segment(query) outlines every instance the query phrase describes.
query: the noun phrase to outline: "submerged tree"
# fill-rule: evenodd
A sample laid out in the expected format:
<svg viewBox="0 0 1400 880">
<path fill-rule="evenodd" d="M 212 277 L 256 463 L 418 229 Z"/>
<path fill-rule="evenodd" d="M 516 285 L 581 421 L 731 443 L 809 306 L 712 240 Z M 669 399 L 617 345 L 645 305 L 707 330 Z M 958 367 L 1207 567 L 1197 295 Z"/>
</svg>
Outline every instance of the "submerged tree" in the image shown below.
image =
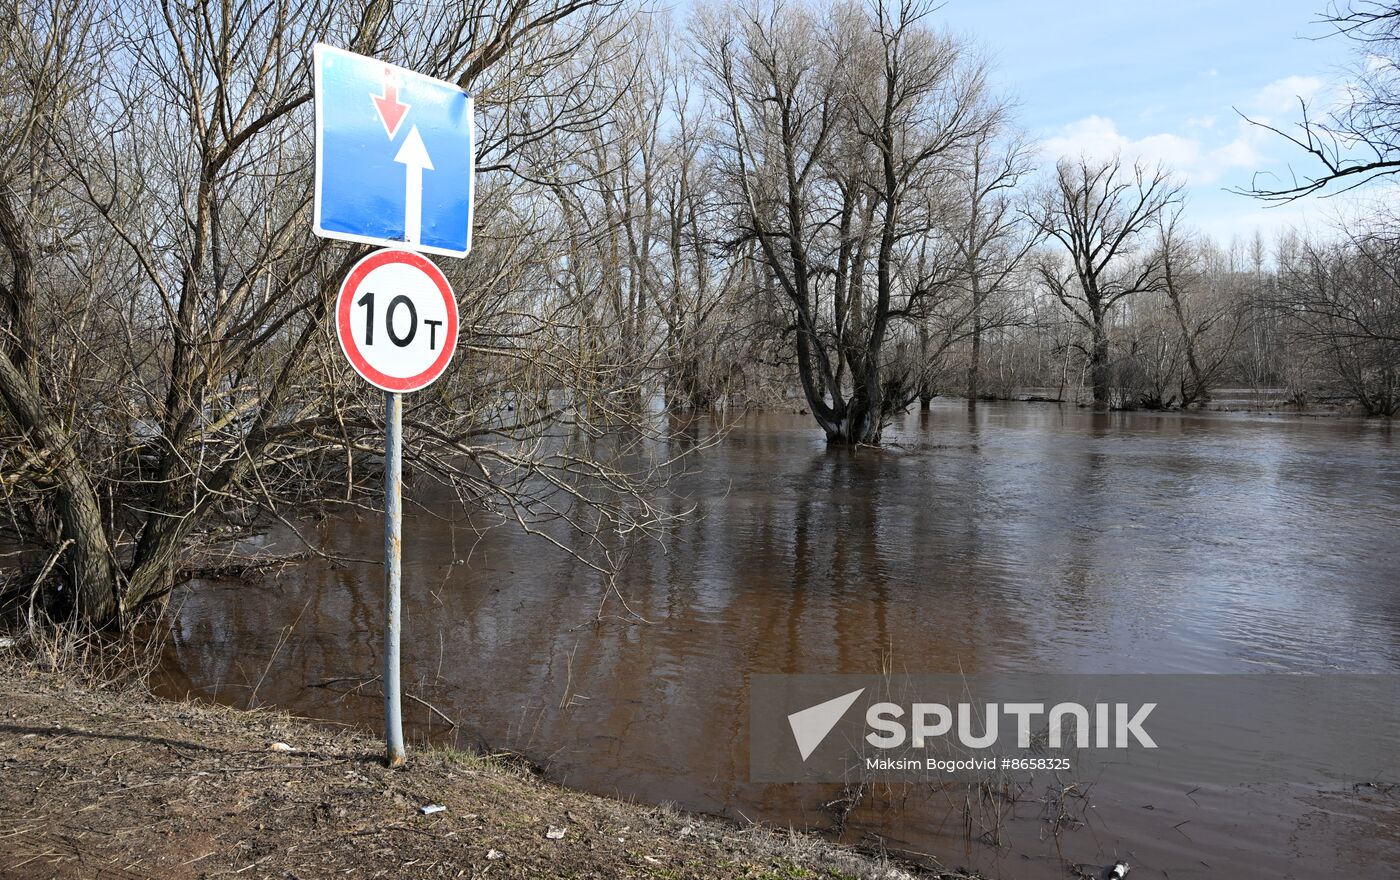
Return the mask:
<svg viewBox="0 0 1400 880">
<path fill-rule="evenodd" d="M 984 66 L 958 39 L 932 31 L 925 21 L 933 6 L 910 2 L 872 7 L 839 4 L 820 15 L 810 9 L 763 1 L 705 10 L 696 31 L 710 87 L 726 122 L 715 146 L 735 191 L 737 239 L 757 242 L 763 265 L 788 304 L 798 378 L 809 409 L 831 443 L 878 443 L 885 419 L 918 392 L 912 371 L 886 345 L 947 287 L 946 271 L 916 259 L 929 240 L 943 235 L 956 169 L 983 133 L 997 125 L 1004 109 L 989 97 Z"/>
<path fill-rule="evenodd" d="M 1336 240 L 1324 241 L 1301 239 L 1280 257 L 1278 307 L 1287 320 L 1290 334 L 1300 343 L 1300 351 L 1315 363 L 1325 377 L 1359 403 L 1368 415 L 1391 416 L 1400 411 L 1400 231 L 1396 218 L 1384 216 L 1355 224 Z"/>
<path fill-rule="evenodd" d="M 1179 336 L 1185 367 L 1177 383 L 1182 407 L 1201 405 L 1209 401 L 1212 389 L 1224 377 L 1245 325 L 1246 301 L 1238 287 L 1238 273 L 1230 272 L 1209 240 L 1197 240 L 1182 230 L 1181 212 L 1179 208 L 1161 222 L 1159 240 L 1162 253 L 1163 289 Z"/>
<path fill-rule="evenodd" d="M 1014 320 L 1007 294 L 1036 238 L 1022 228 L 1021 216 L 1016 209 L 1016 188 L 1030 171 L 1030 150 L 1026 142 L 1017 136 L 1005 137 L 1001 131 L 989 129 L 975 142 L 959 180 L 966 199 L 965 213 L 957 225 L 956 245 L 963 264 L 971 318 L 966 388 L 966 396 L 973 401 L 982 395 L 983 335 Z"/>
<path fill-rule="evenodd" d="M 1036 268 L 1044 284 L 1089 335 L 1087 351 L 1095 408 L 1106 409 L 1111 403 L 1112 365 L 1110 354 L 1110 323 L 1116 307 L 1130 296 L 1162 287 L 1162 251 L 1151 246 L 1149 234 L 1160 220 L 1164 210 L 1181 199 L 1181 188 L 1162 167 L 1151 171 L 1139 164 L 1125 170 L 1119 158 L 1097 163 L 1082 157 L 1077 160 L 1061 159 L 1051 182 L 1043 189 L 1030 210 L 1036 228 L 1062 246 L 1070 264 L 1047 253 Z"/>
</svg>

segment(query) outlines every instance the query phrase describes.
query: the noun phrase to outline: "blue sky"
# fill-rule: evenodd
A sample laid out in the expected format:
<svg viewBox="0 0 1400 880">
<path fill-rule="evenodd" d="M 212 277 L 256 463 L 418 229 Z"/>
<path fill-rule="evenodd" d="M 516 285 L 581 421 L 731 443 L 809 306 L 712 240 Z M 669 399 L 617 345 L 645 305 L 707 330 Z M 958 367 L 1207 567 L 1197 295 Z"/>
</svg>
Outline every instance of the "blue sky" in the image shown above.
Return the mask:
<svg viewBox="0 0 1400 880">
<path fill-rule="evenodd" d="M 983 48 L 993 60 L 996 82 L 1019 101 L 1019 122 L 1041 144 L 1047 165 L 1059 153 L 1121 154 L 1165 161 L 1188 183 L 1187 221 L 1226 244 L 1234 233 L 1247 239 L 1257 226 L 1269 234 L 1282 225 L 1307 225 L 1318 230 L 1341 204 L 1315 198 L 1274 209 L 1224 190 L 1249 185 L 1256 170 L 1287 176 L 1289 163 L 1301 171 L 1312 169 L 1304 155 L 1277 136 L 1242 122 L 1234 108 L 1282 127 L 1298 119 L 1297 93 L 1320 106 L 1334 100 L 1354 57 L 1351 43 L 1341 38 L 1313 39 L 1329 32 L 1317 19 L 1328 0 L 1251 0 L 1163 2 L 1027 2 L 1023 0 L 950 0 L 934 17 Z"/>
</svg>

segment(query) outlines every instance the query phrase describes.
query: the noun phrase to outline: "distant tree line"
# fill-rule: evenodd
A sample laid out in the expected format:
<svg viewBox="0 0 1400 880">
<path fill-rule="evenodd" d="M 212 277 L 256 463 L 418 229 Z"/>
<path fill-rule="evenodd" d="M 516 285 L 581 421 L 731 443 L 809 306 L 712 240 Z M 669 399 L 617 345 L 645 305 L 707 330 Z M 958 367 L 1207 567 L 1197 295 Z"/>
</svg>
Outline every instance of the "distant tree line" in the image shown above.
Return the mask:
<svg viewBox="0 0 1400 880">
<path fill-rule="evenodd" d="M 672 406 L 702 406 L 725 400 L 772 401 L 793 392 L 833 444 L 874 444 L 891 415 L 943 393 L 978 398 L 1034 393 L 1101 407 L 1160 408 L 1206 405 L 1221 387 L 1243 387 L 1263 402 L 1344 404 L 1368 415 L 1393 415 L 1397 410 L 1392 332 L 1386 326 L 1400 310 L 1400 289 L 1384 271 L 1395 219 L 1375 211 L 1312 237 L 1290 231 L 1269 242 L 1248 231 L 1223 244 L 1190 230 L 1183 208 L 1185 192 L 1170 170 L 1109 158 L 1039 156 L 1016 126 L 1010 105 L 988 85 L 986 63 L 971 45 L 938 29 L 926 2 L 790 4 L 771 0 L 721 0 L 698 5 L 682 30 L 662 15 L 635 23 L 626 68 L 642 72 L 608 131 L 617 150 L 581 171 L 601 184 L 591 211 L 581 190 L 574 215 L 587 223 L 601 218 L 600 282 L 633 328 L 627 353 L 641 384 L 663 390 Z M 1367 51 L 1356 107 L 1338 110 L 1328 131 L 1340 132 L 1343 118 L 1380 136 L 1395 69 L 1394 15 L 1363 20 L 1354 11 L 1333 16 Z M 1325 167 L 1346 179 L 1356 165 L 1334 150 Z M 1331 180 L 1321 174 L 1310 187 L 1271 194 L 1294 198 Z M 1384 176 L 1388 168 L 1371 162 L 1366 174 Z"/>
<path fill-rule="evenodd" d="M 532 529 L 560 519 L 570 527 L 569 551 L 606 566 L 609 534 L 649 534 L 677 513 L 650 492 L 687 448 L 652 399 L 671 410 L 772 403 L 793 394 L 833 445 L 877 444 L 892 415 L 946 393 L 975 399 L 1033 393 L 1104 407 L 1199 407 L 1223 386 L 1281 390 L 1295 404 L 1332 398 L 1387 417 L 1400 408 L 1396 369 L 1400 330 L 1400 218 L 1376 210 L 1327 235 L 1214 242 L 1189 230 L 1172 170 L 1111 159 L 1039 157 L 971 44 L 938 28 L 929 2 L 703 0 L 684 21 L 620 0 L 477 0 L 445 5 L 368 0 L 171 0 L 136 6 L 111 0 L 19 0 L 0 15 L 0 467 L 2 592 L 14 602 L 119 625 L 179 584 L 193 548 L 308 501 L 358 502 L 355 489 L 376 478 L 380 402 L 342 361 L 326 311 L 346 270 L 366 249 L 312 237 L 311 45 L 319 39 L 458 83 L 476 97 L 479 172 L 474 253 L 444 266 L 459 292 L 463 340 L 449 377 L 408 400 L 408 471 L 446 483 L 466 502 Z M 1396 7 L 1362 4 L 1333 17 L 1366 51 L 1352 105 L 1291 134 L 1324 169 L 1303 183 L 1252 194 L 1282 199 L 1391 174 L 1396 166 Z"/>
</svg>

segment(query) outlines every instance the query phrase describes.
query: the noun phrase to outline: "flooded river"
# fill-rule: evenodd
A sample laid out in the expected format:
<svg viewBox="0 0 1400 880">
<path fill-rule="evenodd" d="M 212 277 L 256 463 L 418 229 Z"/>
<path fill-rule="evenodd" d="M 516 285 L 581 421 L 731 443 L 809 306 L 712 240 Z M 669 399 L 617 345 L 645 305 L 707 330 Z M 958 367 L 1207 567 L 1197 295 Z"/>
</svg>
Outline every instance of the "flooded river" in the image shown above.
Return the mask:
<svg viewBox="0 0 1400 880">
<path fill-rule="evenodd" d="M 596 792 L 784 826 L 832 829 L 834 787 L 748 781 L 748 676 L 767 673 L 1117 673 L 1400 672 L 1400 452 L 1387 422 L 1261 415 L 1094 413 L 1050 404 L 936 402 L 932 413 L 910 413 L 892 428 L 886 450 L 829 451 L 807 416 L 772 413 L 749 414 L 718 444 L 702 452 L 676 487 L 697 509 L 664 546 L 634 541 L 614 585 L 548 543 L 503 526 L 482 532 L 421 486 L 404 528 L 404 679 L 409 690 L 461 722 L 454 731 L 417 702 L 404 702 L 411 735 L 522 751 L 562 783 Z M 1393 877 L 1400 871 L 1400 792 L 1273 785 L 1203 785 L 1117 790 L 1105 781 L 1080 804 L 1082 823 L 1055 830 L 1036 792 L 1006 811 L 995 834 L 946 793 L 876 788 L 860 798 L 840 834 L 848 841 L 926 854 L 1006 880 L 1065 878 L 1067 863 L 1133 862 L 1132 878 Z M 160 688 L 245 705 L 254 702 L 379 730 L 378 685 L 349 680 L 377 673 L 383 576 L 378 565 L 311 560 L 259 580 L 201 582 L 180 605 Z M 377 514 L 334 516 L 306 528 L 328 553 L 377 559 L 382 536 Z M 269 548 L 298 550 L 286 534 L 273 532 Z"/>
</svg>

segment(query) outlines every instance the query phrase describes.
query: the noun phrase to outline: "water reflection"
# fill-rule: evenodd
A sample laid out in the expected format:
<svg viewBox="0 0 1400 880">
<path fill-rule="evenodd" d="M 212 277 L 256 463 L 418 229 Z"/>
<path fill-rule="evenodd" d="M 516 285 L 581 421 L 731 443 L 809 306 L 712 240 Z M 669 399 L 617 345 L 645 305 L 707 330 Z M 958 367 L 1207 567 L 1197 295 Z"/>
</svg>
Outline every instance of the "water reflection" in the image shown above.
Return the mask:
<svg viewBox="0 0 1400 880">
<path fill-rule="evenodd" d="M 406 704 L 414 733 L 522 749 L 568 783 L 596 791 L 785 824 L 826 827 L 831 791 L 809 786 L 761 786 L 747 782 L 747 675 L 785 672 L 1249 672 L 1396 671 L 1400 666 L 1400 464 L 1390 426 L 1358 421 L 1211 415 L 1094 413 L 1051 405 L 940 403 L 895 425 L 886 450 L 828 450 L 803 416 L 751 414 L 677 488 L 697 510 L 664 544 L 631 537 L 615 584 L 545 542 L 453 514 L 447 500 L 416 487 L 427 509 L 405 524 L 405 683 L 463 724 L 450 733 L 422 707 Z M 376 686 L 309 686 L 377 671 L 381 576 L 378 566 L 315 560 L 255 584 L 207 583 L 189 595 L 176 621 L 166 687 L 245 705 L 253 698 L 314 716 L 378 726 Z M 1220 876 L 1262 876 L 1255 867 L 1283 859 L 1282 871 L 1347 864 L 1358 847 L 1383 861 L 1398 853 L 1394 813 L 1371 804 L 1318 807 L 1316 792 L 1255 793 L 1232 790 L 1183 799 L 1180 792 L 1101 792 L 1100 825 L 1063 843 L 1074 861 L 1130 850 L 1139 854 L 1134 876 L 1199 876 L 1202 852 Z M 851 817 L 848 835 L 874 833 L 906 847 L 1021 877 L 1063 877 L 1058 852 L 1031 809 L 1007 835 L 1011 850 L 969 846 L 947 798 L 872 792 Z M 354 557 L 378 548 L 378 517 L 345 515 L 309 527 L 326 550 Z M 691 416 L 669 416 L 677 445 L 694 444 L 708 427 Z M 1197 832 L 1188 840 L 1171 828 L 1188 817 Z"/>
</svg>

